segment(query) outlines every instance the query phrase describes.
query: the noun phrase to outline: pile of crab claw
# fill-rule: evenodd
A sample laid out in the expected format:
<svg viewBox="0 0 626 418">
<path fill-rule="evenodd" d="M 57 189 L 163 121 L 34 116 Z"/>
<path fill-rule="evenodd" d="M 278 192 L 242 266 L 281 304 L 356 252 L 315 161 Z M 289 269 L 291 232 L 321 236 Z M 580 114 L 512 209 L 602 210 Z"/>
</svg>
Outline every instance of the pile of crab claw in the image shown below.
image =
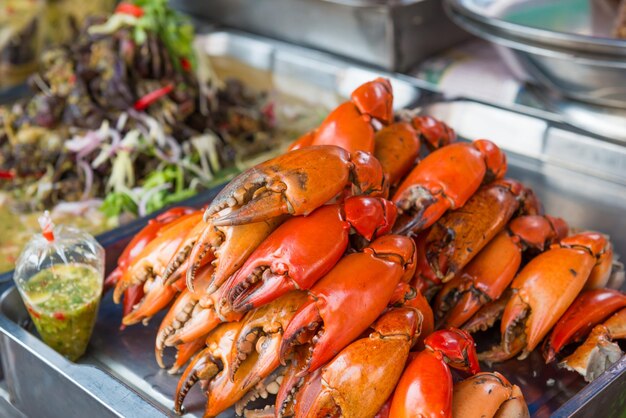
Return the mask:
<svg viewBox="0 0 626 418">
<path fill-rule="evenodd" d="M 515 357 L 524 358 L 542 342 L 546 361 L 554 361 L 565 344 L 589 338 L 573 353 L 558 364 L 592 379 L 622 355 L 613 339 L 626 337 L 626 295 L 606 287 L 616 280 L 612 247 L 606 236 L 593 231 L 571 234 L 564 220 L 544 214 L 533 191 L 506 176 L 506 155 L 488 139 L 457 143 L 453 129 L 428 116 L 394 115 L 391 84 L 379 78 L 355 89 L 350 100 L 337 107 L 318 128 L 297 140 L 286 153 L 249 169 L 231 181 L 203 211 L 180 207 L 157 216 L 129 244 L 107 282 L 114 288 L 114 301 L 124 303 L 123 326 L 145 321 L 171 304 L 156 337 L 155 351 L 158 364 L 165 368 L 163 350 L 173 346 L 177 353 L 171 372 L 180 371 L 188 361 L 174 396 L 175 410 L 182 414 L 185 395 L 199 381 L 208 398 L 204 416 L 215 416 L 233 405 L 237 414 L 249 417 L 284 416 L 319 417 L 529 416 L 521 390 L 498 372 L 480 372 L 479 359 L 489 365 Z M 501 319 L 501 342 L 478 355 L 470 333 L 489 327 Z M 275 395 L 275 402 L 261 410 L 246 409 L 251 401 Z"/>
</svg>

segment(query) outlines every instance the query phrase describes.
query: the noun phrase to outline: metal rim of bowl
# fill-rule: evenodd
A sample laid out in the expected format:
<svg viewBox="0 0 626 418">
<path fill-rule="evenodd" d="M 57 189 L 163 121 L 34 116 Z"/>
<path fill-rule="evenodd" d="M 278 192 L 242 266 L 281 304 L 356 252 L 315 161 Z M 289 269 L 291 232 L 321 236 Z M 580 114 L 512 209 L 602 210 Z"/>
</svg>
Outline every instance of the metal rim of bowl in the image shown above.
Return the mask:
<svg viewBox="0 0 626 418">
<path fill-rule="evenodd" d="M 490 26 L 473 20 L 459 13 L 450 7 L 445 7 L 449 17 L 457 24 L 474 35 L 492 43 L 525 53 L 575 62 L 582 65 L 605 68 L 610 67 L 626 71 L 626 60 L 612 60 L 605 57 L 586 57 L 558 48 L 545 48 L 535 45 L 530 45 L 523 40 L 517 39 L 509 34 L 504 34 Z M 608 106 L 612 108 L 625 109 L 626 105 L 625 101 L 597 97 L 587 94 L 581 94 L 571 91 L 565 91 L 551 81 L 542 77 L 537 78 L 535 73 L 532 77 L 538 84 L 546 86 L 561 96 L 565 96 L 582 102 L 594 105 Z"/>
<path fill-rule="evenodd" d="M 506 33 L 519 39 L 523 39 L 527 43 L 538 45 L 542 45 L 564 49 L 604 55 L 614 55 L 622 57 L 626 56 L 626 40 L 588 36 L 570 33 L 552 31 L 545 29 L 535 28 L 506 21 L 478 13 L 465 5 L 466 2 L 471 0 L 446 0 L 446 4 L 452 9 L 464 16 L 474 21 L 478 21 L 485 25 Z"/>
</svg>

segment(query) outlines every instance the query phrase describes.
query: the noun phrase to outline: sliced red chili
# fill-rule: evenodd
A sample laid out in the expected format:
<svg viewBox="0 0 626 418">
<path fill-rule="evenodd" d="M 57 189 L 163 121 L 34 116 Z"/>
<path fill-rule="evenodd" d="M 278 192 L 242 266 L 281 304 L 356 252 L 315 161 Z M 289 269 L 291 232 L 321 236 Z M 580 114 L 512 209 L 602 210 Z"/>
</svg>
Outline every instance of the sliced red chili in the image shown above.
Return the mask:
<svg viewBox="0 0 626 418">
<path fill-rule="evenodd" d="M 180 57 L 180 63 L 181 67 L 184 71 L 188 72 L 192 69 L 191 62 L 186 57 L 182 57 L 181 59 Z"/>
<path fill-rule="evenodd" d="M 133 16 L 138 18 L 144 16 L 144 10 L 140 7 L 131 3 L 126 2 L 122 2 L 115 8 L 115 13 L 125 14 Z"/>
<path fill-rule="evenodd" d="M 145 95 L 139 99 L 134 103 L 134 109 L 139 111 L 145 109 L 158 100 L 162 97 L 168 94 L 173 90 L 174 86 L 170 84 L 153 91 Z"/>
<path fill-rule="evenodd" d="M 15 177 L 15 173 L 11 171 L 1 170 L 0 171 L 0 179 L 8 179 L 6 180 L 14 179 Z"/>
<path fill-rule="evenodd" d="M 66 319 L 65 315 L 61 312 L 55 312 L 54 314 L 53 312 L 53 317 L 58 320 L 60 320 L 62 321 Z"/>
</svg>

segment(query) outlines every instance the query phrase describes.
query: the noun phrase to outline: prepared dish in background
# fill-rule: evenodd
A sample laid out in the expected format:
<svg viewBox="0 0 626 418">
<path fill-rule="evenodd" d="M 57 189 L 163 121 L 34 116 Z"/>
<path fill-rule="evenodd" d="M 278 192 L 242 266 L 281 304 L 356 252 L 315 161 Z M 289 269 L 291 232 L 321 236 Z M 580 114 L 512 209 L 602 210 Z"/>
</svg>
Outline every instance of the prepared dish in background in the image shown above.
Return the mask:
<svg viewBox="0 0 626 418">
<path fill-rule="evenodd" d="M 302 132 L 281 131 L 282 120 L 301 118 L 292 105 L 278 106 L 276 97 L 250 89 L 237 80 L 224 80 L 216 76 L 206 56 L 195 51 L 193 28 L 163 1 L 143 1 L 121 3 L 109 19 L 90 18 L 70 44 L 46 51 L 42 57 L 42 69 L 29 80 L 35 94 L 31 98 L 0 110 L 0 189 L 11 212 L 22 215 L 73 203 L 67 211 L 85 218 L 84 212 L 95 208 L 103 214 L 106 221 L 94 216 L 94 225 L 85 227 L 92 233 L 190 197 L 199 191 L 223 182 L 259 158 L 265 158 Z M 13 236 L 0 236 L 0 249 L 18 246 Z"/>
<path fill-rule="evenodd" d="M 45 5 L 44 0 L 0 0 L 0 94 L 5 90 L 22 84 L 37 68 L 37 61 L 42 47 Z"/>
</svg>

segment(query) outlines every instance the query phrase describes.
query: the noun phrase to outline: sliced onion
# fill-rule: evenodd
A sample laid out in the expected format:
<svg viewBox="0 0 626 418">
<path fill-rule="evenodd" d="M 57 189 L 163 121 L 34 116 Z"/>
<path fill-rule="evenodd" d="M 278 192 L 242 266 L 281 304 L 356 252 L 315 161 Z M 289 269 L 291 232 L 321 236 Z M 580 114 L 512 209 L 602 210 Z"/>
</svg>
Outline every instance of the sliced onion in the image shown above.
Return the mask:
<svg viewBox="0 0 626 418">
<path fill-rule="evenodd" d="M 82 215 L 92 209 L 98 209 L 102 205 L 103 201 L 102 199 L 91 199 L 75 202 L 62 202 L 58 204 L 53 208 L 52 212 L 53 218 L 61 214 L 69 214 L 73 215 L 78 216 Z"/>
<path fill-rule="evenodd" d="M 141 198 L 138 207 L 138 212 L 139 216 L 146 216 L 146 206 L 149 201 L 155 194 L 167 189 L 171 187 L 171 183 L 167 182 L 162 184 L 158 186 L 145 191 L 145 194 Z"/>
<path fill-rule="evenodd" d="M 83 160 L 79 159 L 77 162 L 78 166 L 84 171 L 85 179 L 85 185 L 81 199 L 82 200 L 86 200 L 90 194 L 93 184 L 93 171 L 90 165 Z"/>
</svg>

